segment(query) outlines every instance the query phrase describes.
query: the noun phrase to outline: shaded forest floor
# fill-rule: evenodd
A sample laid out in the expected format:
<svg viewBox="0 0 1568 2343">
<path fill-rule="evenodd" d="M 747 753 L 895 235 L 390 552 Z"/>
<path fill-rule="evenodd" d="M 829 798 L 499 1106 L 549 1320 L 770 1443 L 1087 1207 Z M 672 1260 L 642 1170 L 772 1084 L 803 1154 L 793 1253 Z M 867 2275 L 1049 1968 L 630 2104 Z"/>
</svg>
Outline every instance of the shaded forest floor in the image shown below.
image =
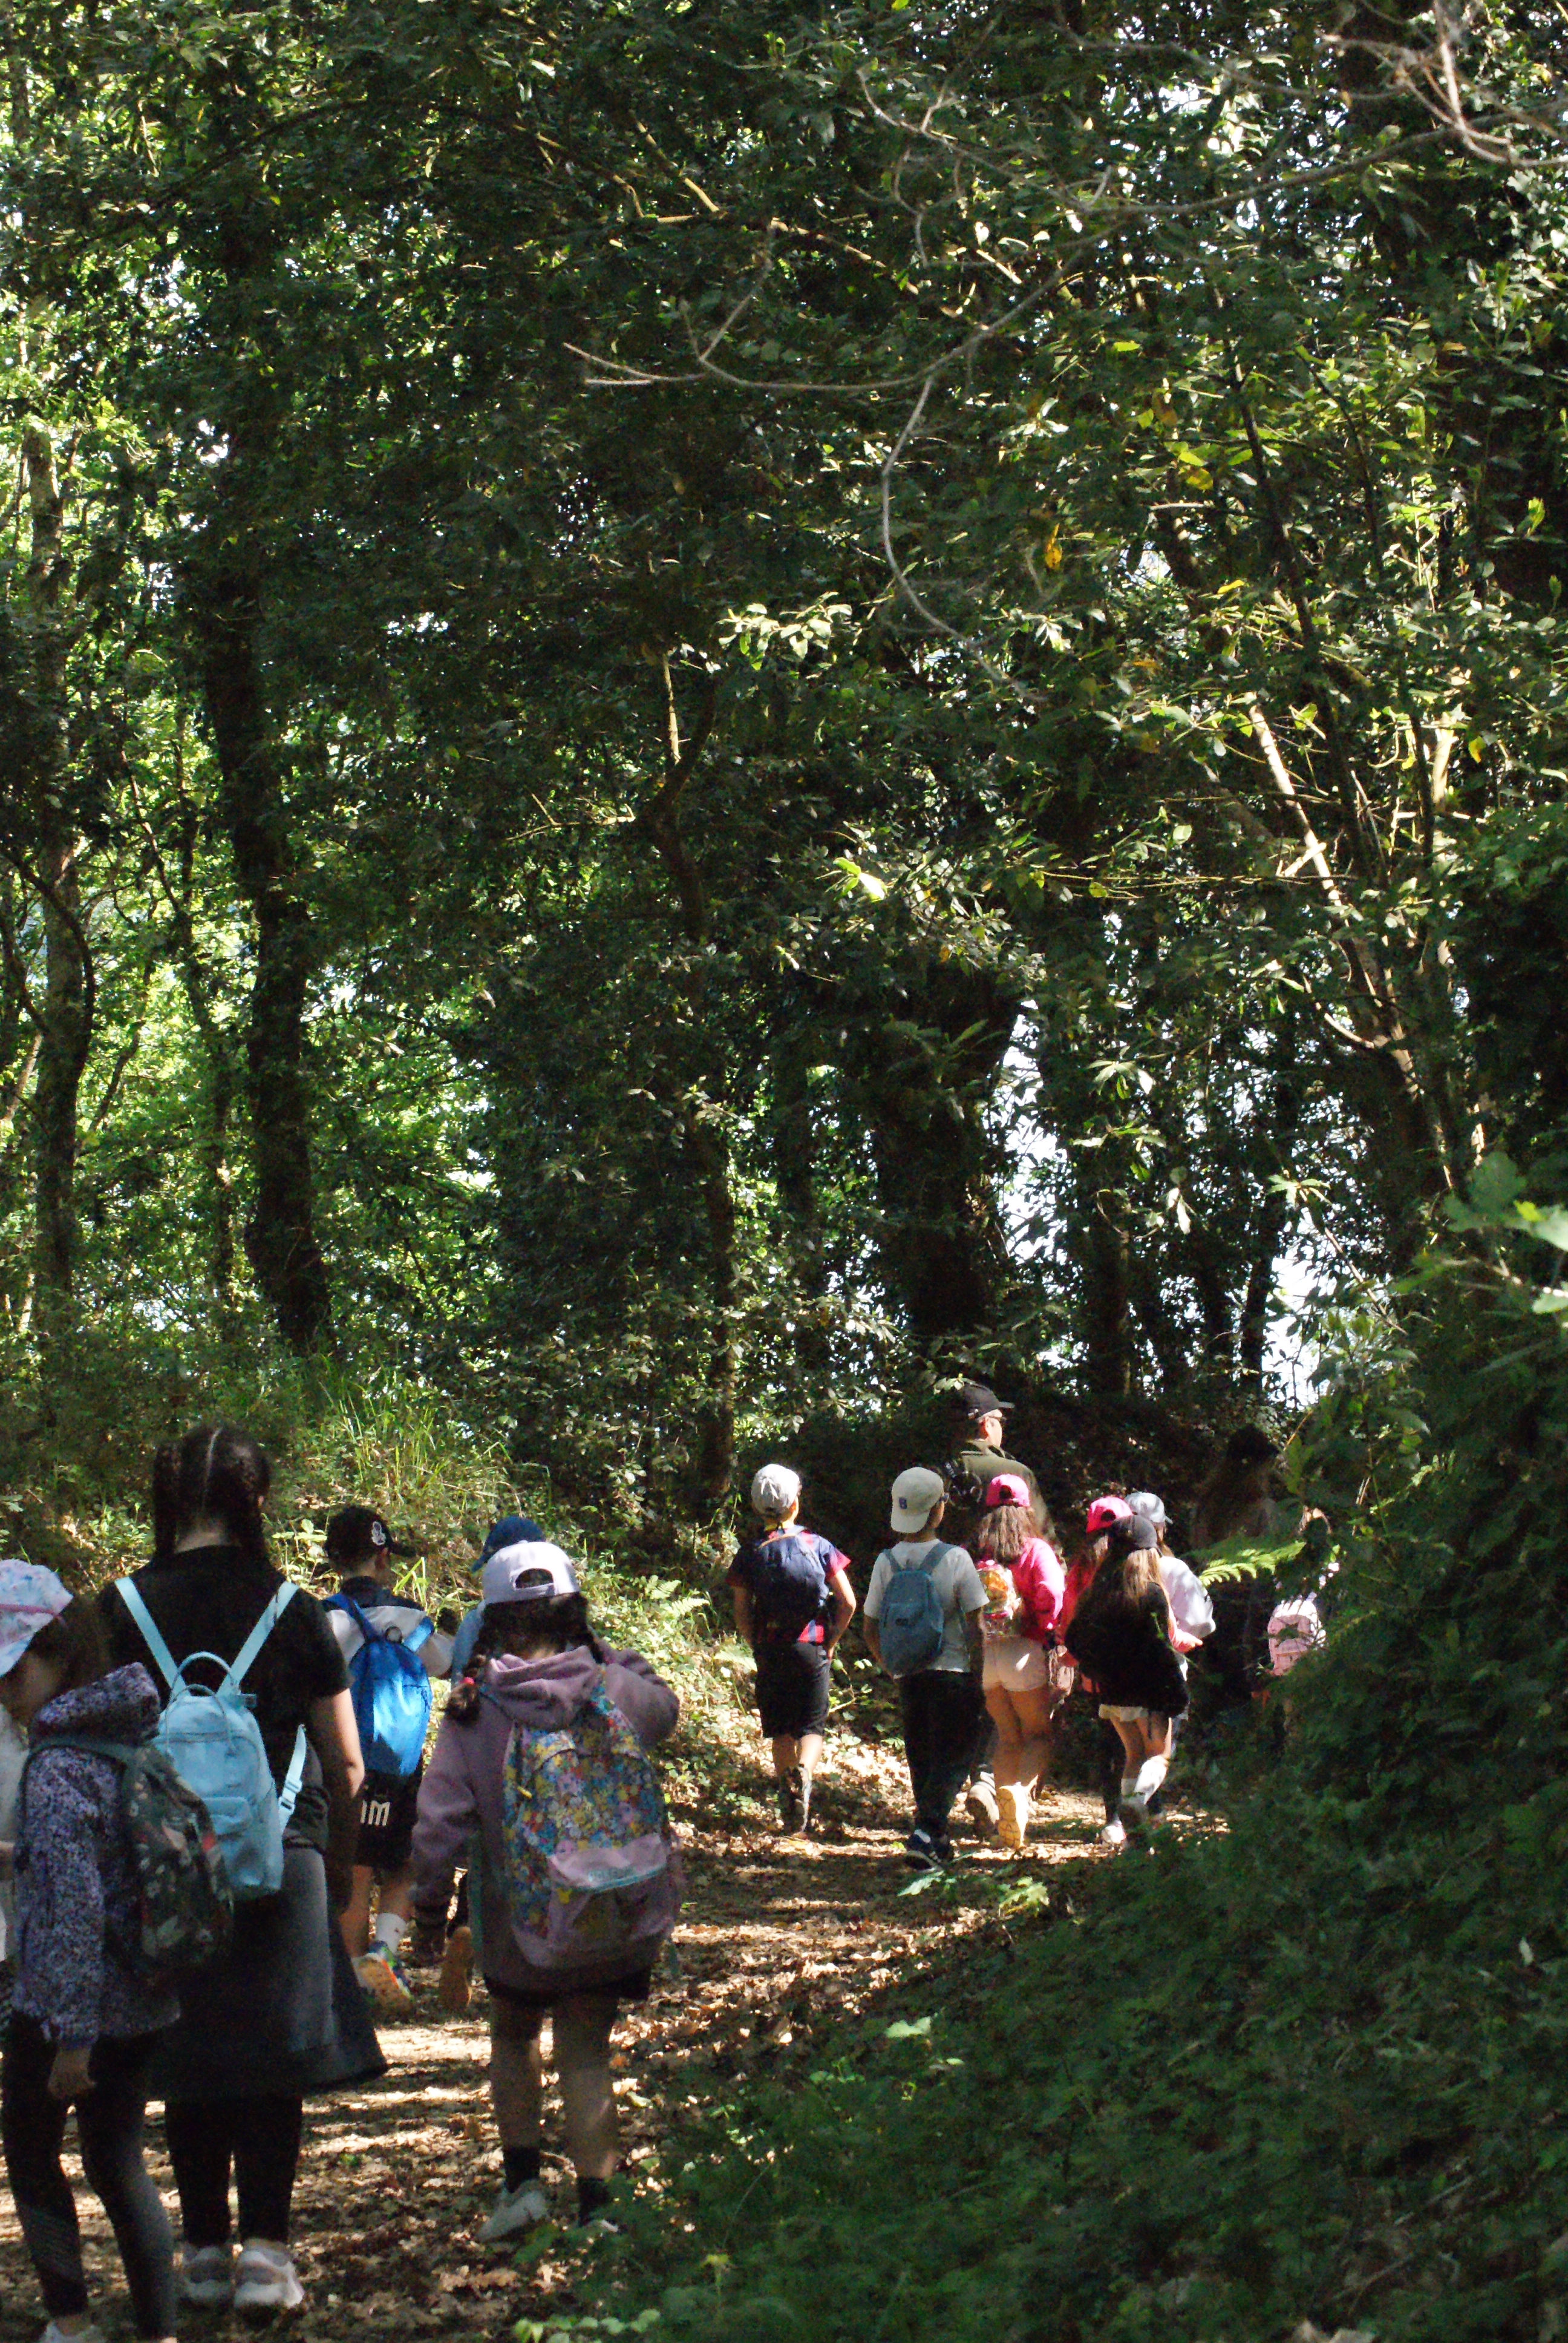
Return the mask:
<svg viewBox="0 0 1568 2343">
<path fill-rule="evenodd" d="M 678 1936 L 678 1972 L 661 1970 L 648 2005 L 626 2013 L 616 2033 L 623 2123 L 630 2170 L 664 2149 L 688 2113 L 710 2112 L 731 2079 L 770 2061 L 823 2054 L 824 2030 L 959 1952 L 959 1939 L 1000 1931 L 995 1896 L 1010 1879 L 1085 1855 L 1095 1845 L 1099 1802 L 1071 1790 L 1048 1794 L 1024 1858 L 968 1843 L 956 1889 L 909 1895 L 900 1853 L 909 1793 L 898 1752 L 841 1733 L 830 1744 L 809 1839 L 783 1839 L 763 1818 L 766 1783 L 754 1755 L 722 1752 L 719 1792 L 689 1772 L 689 1795 L 671 1785 L 689 1868 L 689 1897 Z M 419 1976 L 412 2017 L 381 2028 L 391 2072 L 372 2087 L 307 2107 L 307 2148 L 296 2203 L 295 2244 L 308 2298 L 292 2328 L 305 2343 L 405 2334 L 501 2337 L 521 2318 L 569 2312 L 585 2245 L 556 2232 L 534 2257 L 476 2242 L 499 2184 L 499 2157 L 487 2099 L 483 1992 L 466 2018 L 447 2018 L 435 2006 L 433 1977 Z M 0 2208 L 0 2343 L 34 2338 L 43 2319 L 8 2197 Z M 100 2321 L 116 2339 L 133 2331 L 112 2238 L 73 2161 Z M 545 2179 L 564 2223 L 574 2217 L 569 2170 L 558 2155 L 558 2108 L 547 2118 Z M 236 2321 L 187 2311 L 183 2329 L 220 2342 L 246 2329 Z M 150 2161 L 171 2205 L 172 2188 L 156 2117 Z"/>
</svg>

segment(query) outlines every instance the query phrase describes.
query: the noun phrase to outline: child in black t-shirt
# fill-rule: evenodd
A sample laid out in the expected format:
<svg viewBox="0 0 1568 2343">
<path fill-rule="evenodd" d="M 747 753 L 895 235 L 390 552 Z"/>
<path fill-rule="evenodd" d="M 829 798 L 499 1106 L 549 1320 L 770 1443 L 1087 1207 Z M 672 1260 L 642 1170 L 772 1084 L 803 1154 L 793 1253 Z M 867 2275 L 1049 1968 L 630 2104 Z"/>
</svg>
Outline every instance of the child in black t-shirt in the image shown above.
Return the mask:
<svg viewBox="0 0 1568 2343">
<path fill-rule="evenodd" d="M 401 1776 L 367 1770 L 361 1793 L 351 1901 L 340 1918 L 344 1939 L 361 1984 L 384 2012 L 406 2012 L 412 2001 L 397 1958 L 411 1914 L 411 1852 L 423 1761 L 410 1774 Z M 433 1626 L 418 1604 L 397 1592 L 392 1584 L 392 1558 L 409 1555 L 413 1549 L 395 1543 L 386 1522 L 369 1508 L 357 1505 L 341 1509 L 327 1525 L 326 1554 L 339 1574 L 338 1595 L 353 1605 L 377 1634 L 417 1645 L 417 1655 L 431 1679 L 443 1679 L 450 1673 L 453 1640 L 448 1620 Z M 353 1613 L 329 1599 L 325 1610 L 350 1673 L 366 1640 Z M 372 1897 L 377 1901 L 374 1929 L 371 1921 Z"/>
<path fill-rule="evenodd" d="M 789 1834 L 807 1826 L 814 1773 L 820 1759 L 829 1706 L 832 1652 L 855 1613 L 855 1599 L 847 1575 L 848 1561 L 829 1541 L 798 1527 L 801 1490 L 800 1477 L 789 1467 L 770 1463 L 756 1473 L 751 1502 L 763 1527 L 739 1551 L 729 1573 L 738 1632 L 754 1651 L 761 1729 L 771 1744 L 781 1827 Z"/>
</svg>

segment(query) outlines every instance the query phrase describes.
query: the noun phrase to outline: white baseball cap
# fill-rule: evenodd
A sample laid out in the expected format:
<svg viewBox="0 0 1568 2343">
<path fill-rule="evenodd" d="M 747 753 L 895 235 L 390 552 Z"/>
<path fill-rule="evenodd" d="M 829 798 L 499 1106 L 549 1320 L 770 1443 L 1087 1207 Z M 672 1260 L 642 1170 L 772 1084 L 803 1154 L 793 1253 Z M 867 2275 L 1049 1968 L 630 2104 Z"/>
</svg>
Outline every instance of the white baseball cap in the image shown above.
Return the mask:
<svg viewBox="0 0 1568 2343">
<path fill-rule="evenodd" d="M 498 1550 L 486 1564 L 481 1577 L 481 1594 L 486 1606 L 560 1597 L 581 1592 L 573 1564 L 562 1549 L 548 1541 L 522 1541 Z"/>
<path fill-rule="evenodd" d="M 1157 1494 L 1148 1491 L 1129 1493 L 1127 1502 L 1132 1514 L 1147 1520 L 1159 1531 L 1167 1526 L 1167 1514 L 1165 1507 Z"/>
<path fill-rule="evenodd" d="M 942 1475 L 930 1468 L 915 1466 L 900 1473 L 892 1485 L 891 1527 L 907 1534 L 922 1528 L 939 1502 L 945 1498 L 946 1489 Z"/>
<path fill-rule="evenodd" d="M 38 1633 L 66 1608 L 73 1596 L 53 1570 L 19 1560 L 0 1560 L 0 1677 L 11 1673 Z"/>
<path fill-rule="evenodd" d="M 801 1477 L 791 1468 L 780 1463 L 768 1463 L 759 1470 L 752 1482 L 750 1493 L 753 1509 L 765 1519 L 780 1519 L 800 1499 Z"/>
</svg>

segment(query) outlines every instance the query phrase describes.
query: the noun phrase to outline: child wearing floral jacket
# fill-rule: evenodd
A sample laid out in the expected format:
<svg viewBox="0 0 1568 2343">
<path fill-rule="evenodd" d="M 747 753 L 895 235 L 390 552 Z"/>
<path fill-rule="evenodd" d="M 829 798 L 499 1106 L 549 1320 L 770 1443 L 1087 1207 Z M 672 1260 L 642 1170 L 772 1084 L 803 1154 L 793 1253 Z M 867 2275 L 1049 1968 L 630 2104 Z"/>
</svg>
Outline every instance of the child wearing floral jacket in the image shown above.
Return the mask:
<svg viewBox="0 0 1568 2343">
<path fill-rule="evenodd" d="M 491 2002 L 491 2086 L 504 2161 L 501 2197 L 479 2235 L 488 2244 L 517 2236 L 547 2217 L 550 2207 L 540 2184 L 541 2027 L 548 2014 L 565 2119 L 566 2146 L 577 2175 L 579 2218 L 586 2223 L 602 2215 L 620 2154 L 610 2066 L 610 2032 L 620 2001 L 647 1999 L 658 1942 L 637 1955 L 548 1969 L 526 1956 L 517 1936 L 506 1888 L 506 1772 L 514 1733 L 563 1734 L 588 1699 L 602 1691 L 647 1751 L 667 1738 L 678 1720 L 679 1700 L 638 1654 L 607 1650 L 594 1634 L 573 1565 L 560 1548 L 546 1541 L 519 1541 L 493 1554 L 483 1573 L 484 1622 L 465 1675 L 455 1685 L 421 1791 L 413 1845 L 415 1919 L 445 1916 L 455 1870 L 477 1835 L 479 1858 L 470 1875 L 470 1902 L 482 1970 Z"/>
<path fill-rule="evenodd" d="M 138 2336 L 168 2339 L 176 2323 L 171 2225 L 142 2158 L 147 2070 L 158 2034 L 178 2016 L 177 2003 L 136 1976 L 125 1949 L 139 1941 L 138 1896 L 117 1764 L 63 1743 L 69 1737 L 136 1745 L 151 1736 L 161 1712 L 156 1690 L 136 1664 L 107 1673 L 107 1648 L 96 1608 L 69 1594 L 53 1572 L 21 1562 L 0 1562 L 0 1704 L 29 1739 L 12 1858 L 15 1893 L 15 1988 L 0 2083 L 0 2124 L 13 2197 L 50 2318 L 43 2343 L 102 2343 L 90 2318 L 74 2198 L 60 2159 L 69 2104 L 75 2100 L 84 2171 L 109 2217 L 125 2266 Z"/>
</svg>

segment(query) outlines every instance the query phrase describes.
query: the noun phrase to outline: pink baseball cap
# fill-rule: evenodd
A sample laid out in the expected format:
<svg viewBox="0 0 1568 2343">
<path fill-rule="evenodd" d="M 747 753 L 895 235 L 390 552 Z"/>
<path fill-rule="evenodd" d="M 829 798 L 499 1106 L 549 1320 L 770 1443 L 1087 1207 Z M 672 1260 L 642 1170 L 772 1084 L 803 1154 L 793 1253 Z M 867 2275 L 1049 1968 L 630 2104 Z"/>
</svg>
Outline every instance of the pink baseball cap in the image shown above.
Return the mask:
<svg viewBox="0 0 1568 2343">
<path fill-rule="evenodd" d="M 1017 1474 L 1001 1473 L 994 1477 L 985 1490 L 984 1503 L 988 1509 L 1008 1506 L 1030 1507 L 1031 1501 L 1027 1483 Z"/>
<path fill-rule="evenodd" d="M 0 1677 L 11 1673 L 38 1633 L 66 1608 L 73 1596 L 53 1570 L 20 1560 L 0 1560 Z"/>
<path fill-rule="evenodd" d="M 1131 1508 L 1124 1498 L 1109 1495 L 1093 1500 L 1088 1510 L 1085 1523 L 1086 1534 L 1091 1538 L 1101 1534 L 1116 1522 L 1131 1518 Z"/>
</svg>

